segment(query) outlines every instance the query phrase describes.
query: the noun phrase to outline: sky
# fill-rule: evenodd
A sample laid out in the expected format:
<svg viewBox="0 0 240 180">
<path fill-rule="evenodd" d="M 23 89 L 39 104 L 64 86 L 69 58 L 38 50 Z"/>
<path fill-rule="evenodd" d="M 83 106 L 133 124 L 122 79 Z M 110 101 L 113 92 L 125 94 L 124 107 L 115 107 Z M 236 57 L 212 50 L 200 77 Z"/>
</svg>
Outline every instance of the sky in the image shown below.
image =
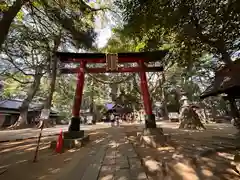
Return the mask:
<svg viewBox="0 0 240 180">
<path fill-rule="evenodd" d="M 111 27 L 110 26 L 106 26 L 108 27 L 105 27 L 101 29 L 97 29 L 96 32 L 98 33 L 98 37 L 96 42 L 98 47 L 99 48 L 100 48 L 104 47 L 107 43 L 108 39 L 110 38 L 112 33 L 111 31 Z"/>
<path fill-rule="evenodd" d="M 98 36 L 96 41 L 98 48 L 100 48 L 104 47 L 107 43 L 108 39 L 111 37 L 112 33 L 112 31 L 111 30 L 114 25 L 112 21 L 111 20 L 111 15 L 110 13 L 106 13 L 105 16 L 105 18 L 100 16 L 96 17 L 95 20 L 95 31 L 97 32 Z"/>
<path fill-rule="evenodd" d="M 95 18 L 95 30 L 97 33 L 98 34 L 96 42 L 98 47 L 99 48 L 100 48 L 104 47 L 107 43 L 108 39 L 111 37 L 112 33 L 112 31 L 111 30 L 114 25 L 114 23 L 112 20 L 112 16 L 111 12 L 106 12 L 106 10 L 103 14 L 101 13 L 97 16 Z M 97 9 L 102 7 L 109 6 L 107 5 L 111 4 L 111 0 L 107 0 L 110 2 L 106 2 L 106 0 L 97 0 L 99 1 L 93 0 L 88 0 L 89 5 L 92 6 Z"/>
</svg>

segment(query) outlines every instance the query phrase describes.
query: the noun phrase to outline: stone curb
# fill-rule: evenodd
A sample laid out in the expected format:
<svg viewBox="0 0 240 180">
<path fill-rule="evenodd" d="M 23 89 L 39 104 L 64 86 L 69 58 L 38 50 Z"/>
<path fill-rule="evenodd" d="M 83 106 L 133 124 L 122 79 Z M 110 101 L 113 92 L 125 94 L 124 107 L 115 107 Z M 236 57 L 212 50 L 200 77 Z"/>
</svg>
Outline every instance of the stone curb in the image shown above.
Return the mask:
<svg viewBox="0 0 240 180">
<path fill-rule="evenodd" d="M 124 132 L 128 141 L 129 141 L 129 144 L 131 144 L 136 155 L 137 155 L 137 159 L 139 159 L 145 173 L 147 178 L 146 180 L 150 180 L 150 178 L 147 172 L 145 171 L 148 170 L 147 166 L 145 164 L 144 158 L 142 158 L 136 150 L 135 147 L 134 143 L 133 143 L 129 140 L 127 135 L 126 132 Z"/>
<path fill-rule="evenodd" d="M 40 136 L 35 136 L 33 137 L 21 138 L 9 140 L 0 140 L 0 143 L 11 142 L 21 141 L 24 140 L 36 139 Z M 59 135 L 59 133 L 55 133 L 57 134 L 42 135 L 42 137 L 48 137 L 55 136 Z"/>
</svg>

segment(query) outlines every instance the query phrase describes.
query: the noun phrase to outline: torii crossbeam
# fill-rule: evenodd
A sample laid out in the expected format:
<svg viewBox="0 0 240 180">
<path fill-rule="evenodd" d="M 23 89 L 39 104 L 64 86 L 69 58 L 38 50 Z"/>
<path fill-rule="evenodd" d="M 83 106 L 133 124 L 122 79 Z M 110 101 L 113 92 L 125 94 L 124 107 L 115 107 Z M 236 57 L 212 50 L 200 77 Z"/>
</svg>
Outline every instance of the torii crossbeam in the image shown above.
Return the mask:
<svg viewBox="0 0 240 180">
<path fill-rule="evenodd" d="M 71 123 L 69 127 L 69 131 L 80 131 L 80 110 L 81 104 L 84 85 L 84 73 L 127 73 L 125 72 L 133 73 L 139 73 L 140 77 L 140 84 L 143 100 L 144 107 L 146 115 L 145 116 L 145 128 L 156 128 L 155 116 L 152 112 L 152 105 L 148 89 L 147 79 L 146 72 L 158 72 L 163 71 L 163 66 L 153 67 L 148 67 L 147 63 L 161 60 L 169 52 L 165 51 L 155 51 L 151 52 L 138 52 L 112 54 L 96 53 L 73 53 L 57 52 L 56 54 L 57 56 L 63 64 L 70 63 L 78 63 L 80 67 L 76 68 L 62 68 L 60 73 L 67 74 L 78 73 L 77 83 L 74 102 L 72 112 L 72 116 Z M 137 63 L 137 67 L 119 67 L 118 65 L 125 63 Z M 105 66 L 97 68 L 93 68 L 87 67 L 87 64 L 95 64 L 100 63 L 105 64 Z"/>
</svg>

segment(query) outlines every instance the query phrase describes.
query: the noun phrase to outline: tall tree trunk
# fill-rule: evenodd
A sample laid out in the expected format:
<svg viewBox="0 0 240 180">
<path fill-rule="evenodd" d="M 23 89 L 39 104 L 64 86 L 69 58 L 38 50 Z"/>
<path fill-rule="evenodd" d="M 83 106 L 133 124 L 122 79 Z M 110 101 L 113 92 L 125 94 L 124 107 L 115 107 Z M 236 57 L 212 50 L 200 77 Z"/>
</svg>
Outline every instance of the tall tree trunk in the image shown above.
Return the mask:
<svg viewBox="0 0 240 180">
<path fill-rule="evenodd" d="M 231 66 L 233 62 L 231 59 L 231 57 L 229 53 L 228 51 L 227 53 L 227 49 L 225 44 L 226 44 L 223 38 L 221 38 L 216 44 L 215 42 L 215 46 L 217 49 L 218 53 L 220 53 L 222 57 L 221 58 L 224 63 L 228 66 Z"/>
<path fill-rule="evenodd" d="M 45 109 L 50 109 L 51 107 L 52 100 L 53 94 L 55 90 L 56 81 L 57 73 L 57 58 L 53 55 L 49 59 L 51 63 L 50 66 L 51 66 L 50 70 L 51 68 L 49 75 L 50 75 L 49 80 L 50 78 L 49 87 L 49 92 L 48 96 L 45 101 L 44 106 Z M 54 55 L 58 48 L 60 44 L 61 36 L 61 35 L 57 37 L 54 42 L 54 43 L 53 53 Z"/>
<path fill-rule="evenodd" d="M 162 91 L 161 89 L 162 95 L 162 103 L 164 112 L 164 116 L 163 116 L 165 120 L 169 120 L 169 118 L 167 106 L 167 97 L 165 88 L 163 87 L 166 80 L 165 78 L 165 74 L 166 73 L 162 72 L 162 80 L 161 85 Z"/>
<path fill-rule="evenodd" d="M 205 102 L 204 104 L 202 100 L 201 105 L 202 109 L 203 107 L 203 113 L 202 111 L 203 115 L 203 116 L 205 123 L 208 123 L 208 118 L 206 110 L 206 107 Z M 200 80 L 201 86 L 203 86 L 204 88 L 204 84 L 201 77 L 199 77 L 199 82 Z"/>
<path fill-rule="evenodd" d="M 92 85 L 91 94 L 90 100 L 91 98 L 90 103 L 90 112 L 92 116 L 92 123 L 95 124 L 96 124 L 96 120 L 97 120 L 95 109 L 96 110 L 94 102 L 94 94 L 95 88 L 94 83 L 94 79 L 92 79 L 92 83 L 91 87 Z"/>
<path fill-rule="evenodd" d="M 231 109 L 231 113 L 234 120 L 234 125 L 238 128 L 236 129 L 240 129 L 240 115 L 239 111 L 237 107 L 235 98 L 230 95 L 228 95 L 228 99 L 230 104 Z"/>
<path fill-rule="evenodd" d="M 219 48 L 218 49 L 218 50 L 222 57 L 222 61 L 228 66 L 231 66 L 233 62 L 231 59 L 230 55 L 227 51 L 224 45 L 223 45 Z"/>
<path fill-rule="evenodd" d="M 215 104 L 213 99 L 211 99 L 215 97 L 211 97 L 207 99 L 207 103 L 211 105 L 210 107 L 211 113 L 211 118 L 214 122 L 215 121 L 217 117 L 217 113 Z"/>
<path fill-rule="evenodd" d="M 205 123 L 208 123 L 208 118 L 206 109 L 206 105 L 202 102 L 200 103 L 202 108 L 202 112 L 201 113 Z"/>
<path fill-rule="evenodd" d="M 116 84 L 110 84 L 111 92 L 111 98 L 113 102 L 117 100 L 118 92 L 118 85 Z"/>
<path fill-rule="evenodd" d="M 91 86 L 92 86 L 91 90 L 90 101 L 90 113 L 93 114 L 94 112 L 94 79 L 92 79 Z"/>
<path fill-rule="evenodd" d="M 19 11 L 20 11 L 22 7 L 26 1 L 24 0 L 16 0 L 10 8 L 6 11 L 1 13 L 2 15 L 2 19 L 0 21 L 0 25 L 1 29 L 0 34 L 0 50 L 2 46 L 2 45 L 4 42 L 8 34 L 11 24 Z"/>
<path fill-rule="evenodd" d="M 54 40 L 54 45 L 52 53 L 53 54 L 49 56 L 50 67 L 49 76 L 49 86 L 48 95 L 45 100 L 44 105 L 44 107 L 42 111 L 44 110 L 49 112 L 49 116 L 50 114 L 52 104 L 52 100 L 55 89 L 56 84 L 57 70 L 57 59 L 55 55 L 56 52 L 61 42 L 61 30 L 60 33 Z M 40 128 L 43 124 L 43 122 L 41 118 L 39 126 Z M 44 124 L 46 127 L 50 126 L 49 122 Z M 49 120 L 49 117 L 48 118 Z"/>
<path fill-rule="evenodd" d="M 174 92 L 174 99 L 176 108 L 178 111 L 179 114 L 180 112 L 180 107 L 181 109 L 180 100 L 181 96 L 176 92 Z"/>
<path fill-rule="evenodd" d="M 32 85 L 30 87 L 27 93 L 27 97 L 24 100 L 20 108 L 19 107 L 20 113 L 20 115 L 18 119 L 14 125 L 11 127 L 16 128 L 21 128 L 25 127 L 28 123 L 27 120 L 29 105 L 34 97 L 36 93 L 39 88 L 41 79 L 42 77 L 42 75 L 37 69 L 34 77 L 34 81 Z"/>
</svg>

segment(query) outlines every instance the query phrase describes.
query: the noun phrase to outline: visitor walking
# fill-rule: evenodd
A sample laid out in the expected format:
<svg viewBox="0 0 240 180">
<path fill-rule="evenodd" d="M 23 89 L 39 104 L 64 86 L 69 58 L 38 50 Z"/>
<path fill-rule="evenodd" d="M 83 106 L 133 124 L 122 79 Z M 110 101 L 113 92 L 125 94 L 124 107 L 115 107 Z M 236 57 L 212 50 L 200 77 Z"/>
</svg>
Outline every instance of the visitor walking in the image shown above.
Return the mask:
<svg viewBox="0 0 240 180">
<path fill-rule="evenodd" d="M 110 117 L 111 122 L 111 126 L 114 126 L 115 119 L 113 114 L 111 114 Z"/>
</svg>

